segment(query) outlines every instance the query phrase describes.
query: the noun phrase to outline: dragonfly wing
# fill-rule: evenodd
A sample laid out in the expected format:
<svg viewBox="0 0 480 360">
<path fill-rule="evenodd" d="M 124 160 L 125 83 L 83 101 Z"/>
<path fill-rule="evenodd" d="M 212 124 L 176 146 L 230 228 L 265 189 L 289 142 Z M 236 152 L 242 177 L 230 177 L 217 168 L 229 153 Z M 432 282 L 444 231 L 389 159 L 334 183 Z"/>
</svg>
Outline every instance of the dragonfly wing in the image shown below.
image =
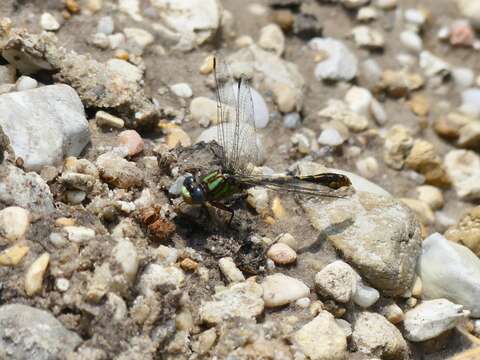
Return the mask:
<svg viewBox="0 0 480 360">
<path fill-rule="evenodd" d="M 339 175 L 345 185 L 341 187 L 335 186 L 330 186 L 327 180 L 331 181 L 333 175 L 337 174 L 328 173 L 326 174 L 319 174 L 314 176 L 304 177 L 281 175 L 272 175 L 268 176 L 264 175 L 238 175 L 234 177 L 237 182 L 251 186 L 261 186 L 275 191 L 295 193 L 305 195 L 323 197 L 343 198 L 352 194 L 353 189 L 349 180 L 343 178 L 343 175 Z"/>
<path fill-rule="evenodd" d="M 217 128 L 218 134 L 218 142 L 223 147 L 222 162 L 225 171 L 229 173 L 246 173 L 249 163 L 256 163 L 258 159 L 258 152 L 256 138 L 256 132 L 254 120 L 254 113 L 253 102 L 249 82 L 245 77 L 241 77 L 237 80 L 234 80 L 228 66 L 222 58 L 217 56 L 214 63 L 214 72 L 216 84 L 217 103 L 217 107 L 219 123 Z"/>
</svg>

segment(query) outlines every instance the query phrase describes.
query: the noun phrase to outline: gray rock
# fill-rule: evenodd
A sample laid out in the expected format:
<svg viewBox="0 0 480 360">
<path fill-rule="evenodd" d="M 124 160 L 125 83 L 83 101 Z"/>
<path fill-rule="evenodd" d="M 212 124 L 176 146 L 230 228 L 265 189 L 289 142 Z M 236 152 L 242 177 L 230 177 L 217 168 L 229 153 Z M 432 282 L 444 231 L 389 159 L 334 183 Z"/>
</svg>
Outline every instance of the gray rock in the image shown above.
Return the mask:
<svg viewBox="0 0 480 360">
<path fill-rule="evenodd" d="M 158 10 L 159 21 L 153 25 L 155 30 L 163 37 L 176 43 L 175 47 L 186 52 L 194 47 L 203 43 L 212 37 L 215 33 L 220 25 L 221 17 L 221 6 L 218 0 L 189 0 L 173 3 L 169 0 L 156 0 L 152 2 L 154 7 Z"/>
<path fill-rule="evenodd" d="M 82 341 L 80 337 L 75 333 L 67 330 L 51 313 L 28 306 L 20 304 L 9 304 L 0 307 L 0 358 L 16 360 L 25 359 L 45 360 L 64 359 L 69 352 L 74 350 Z"/>
<path fill-rule="evenodd" d="M 264 302 L 262 298 L 263 292 L 262 287 L 254 282 L 250 281 L 237 283 L 225 289 L 217 290 L 212 301 L 202 302 L 200 309 L 200 317 L 202 321 L 215 324 L 223 322 L 224 320 L 236 317 L 248 318 L 253 318 L 261 314 L 264 308 Z"/>
<path fill-rule="evenodd" d="M 0 83 L 1 85 L 6 84 L 11 84 L 15 83 L 16 79 L 16 70 L 14 66 L 12 65 L 0 65 Z"/>
<path fill-rule="evenodd" d="M 359 272 L 371 285 L 389 295 L 401 295 L 410 288 L 415 276 L 415 265 L 421 249 L 420 227 L 413 214 L 408 208 L 393 198 L 365 192 L 359 192 L 350 198 L 335 199 L 327 204 L 316 201 L 309 201 L 303 205 L 313 226 L 337 248 L 345 259 L 356 268 Z"/>
<path fill-rule="evenodd" d="M 65 156 L 78 156 L 90 140 L 90 134 L 82 103 L 74 90 L 66 85 L 53 85 L 31 90 L 0 95 L 0 125 L 10 141 L 16 156 L 24 159 L 24 168 L 36 170 L 46 165 L 59 165 Z"/>
<path fill-rule="evenodd" d="M 48 214 L 54 211 L 54 206 L 53 197 L 47 184 L 38 174 L 32 172 L 26 173 L 20 169 L 10 164 L 0 165 L 0 203 L 6 206 L 14 205 L 31 210 L 33 216 Z"/>
<path fill-rule="evenodd" d="M 450 150 L 445 157 L 444 162 L 446 170 L 452 182 L 458 197 L 464 200 L 476 200 L 480 199 L 480 157 L 474 151 L 466 150 Z"/>
<path fill-rule="evenodd" d="M 340 260 L 334 262 L 329 264 L 316 274 L 315 281 L 317 291 L 322 295 L 331 298 L 340 303 L 348 303 L 357 290 L 357 284 L 359 280 L 358 274 L 346 263 Z"/>
<path fill-rule="evenodd" d="M 376 356 L 383 359 L 406 359 L 408 354 L 408 347 L 399 330 L 385 318 L 378 314 L 370 312 L 362 312 L 356 316 L 352 337 L 352 341 L 358 349 L 361 352 Z"/>
<path fill-rule="evenodd" d="M 478 300 L 480 297 L 480 260 L 471 250 L 464 246 L 448 240 L 438 233 L 434 233 L 422 242 L 422 253 L 418 262 L 418 273 L 422 280 L 423 290 L 422 296 L 427 299 L 433 299 L 444 298 L 456 304 L 462 305 L 468 310 L 470 310 L 473 317 L 480 317 L 480 304 Z"/>
<path fill-rule="evenodd" d="M 320 80 L 344 80 L 348 81 L 353 79 L 357 73 L 358 62 L 355 56 L 341 41 L 331 38 L 314 38 L 309 42 L 309 46 L 315 51 L 320 51 L 325 52 L 328 56 L 326 59 L 317 64 L 315 71 L 316 78 Z"/>
<path fill-rule="evenodd" d="M 266 51 L 255 45 L 250 46 L 239 50 L 228 58 L 232 68 L 240 63 L 248 64 L 254 69 L 253 78 L 255 84 L 263 85 L 265 88 L 273 93 L 274 100 L 282 112 L 286 113 L 301 110 L 303 102 L 303 92 L 304 80 L 296 65 L 283 59 L 268 51 Z"/>
<path fill-rule="evenodd" d="M 405 336 L 409 341 L 419 342 L 428 340 L 436 337 L 448 330 L 453 328 L 469 315 L 469 312 L 463 310 L 463 306 L 455 304 L 445 299 L 438 299 L 423 302 L 419 305 L 405 313 L 404 325 L 405 329 Z"/>
</svg>

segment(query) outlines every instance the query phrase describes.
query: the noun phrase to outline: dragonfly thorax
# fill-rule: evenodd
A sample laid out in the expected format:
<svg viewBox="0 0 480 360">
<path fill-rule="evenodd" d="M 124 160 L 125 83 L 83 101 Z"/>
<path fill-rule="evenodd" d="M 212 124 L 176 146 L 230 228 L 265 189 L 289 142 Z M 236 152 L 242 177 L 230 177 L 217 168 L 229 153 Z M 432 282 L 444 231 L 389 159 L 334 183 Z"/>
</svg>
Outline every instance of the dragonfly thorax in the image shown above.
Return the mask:
<svg viewBox="0 0 480 360">
<path fill-rule="evenodd" d="M 181 190 L 183 200 L 187 203 L 192 204 L 203 204 L 206 200 L 206 195 L 203 187 L 196 182 L 193 176 L 187 176 L 183 182 L 182 191 Z"/>
</svg>

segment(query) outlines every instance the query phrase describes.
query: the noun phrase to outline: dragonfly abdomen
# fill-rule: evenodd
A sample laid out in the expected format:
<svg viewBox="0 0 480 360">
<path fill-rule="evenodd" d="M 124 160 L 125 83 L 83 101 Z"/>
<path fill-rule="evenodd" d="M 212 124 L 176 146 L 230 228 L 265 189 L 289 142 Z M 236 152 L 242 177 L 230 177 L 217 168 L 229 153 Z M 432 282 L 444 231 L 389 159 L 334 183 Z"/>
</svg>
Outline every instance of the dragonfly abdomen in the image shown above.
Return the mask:
<svg viewBox="0 0 480 360">
<path fill-rule="evenodd" d="M 335 173 L 320 173 L 320 174 L 301 176 L 294 176 L 299 180 L 313 183 L 328 187 L 332 189 L 339 189 L 343 187 L 351 186 L 351 180 L 346 176 L 341 174 Z"/>
</svg>

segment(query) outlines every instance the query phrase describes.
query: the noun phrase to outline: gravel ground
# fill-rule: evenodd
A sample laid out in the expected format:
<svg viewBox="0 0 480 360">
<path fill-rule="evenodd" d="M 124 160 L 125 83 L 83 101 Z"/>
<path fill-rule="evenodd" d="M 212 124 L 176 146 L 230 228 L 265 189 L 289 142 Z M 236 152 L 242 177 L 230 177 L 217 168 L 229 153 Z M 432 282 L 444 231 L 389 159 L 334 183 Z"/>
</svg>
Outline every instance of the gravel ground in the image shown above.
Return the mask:
<svg viewBox="0 0 480 360">
<path fill-rule="evenodd" d="M 0 336 L 0 359 L 411 359 L 475 359 L 480 357 L 480 183 L 480 6 L 478 0 L 335 0 L 245 0 L 3 0 L 0 5 Z M 336 190 L 338 198 L 302 196 L 254 187 L 225 202 L 236 211 L 230 224 L 229 213 L 211 206 L 192 206 L 182 202 L 181 189 L 186 174 L 201 177 L 221 167 L 215 127 L 218 123 L 212 60 L 215 53 L 228 63 L 233 76 L 250 78 L 258 148 L 257 174 L 287 173 L 301 176 L 333 171 L 347 175 L 353 186 Z"/>
</svg>

